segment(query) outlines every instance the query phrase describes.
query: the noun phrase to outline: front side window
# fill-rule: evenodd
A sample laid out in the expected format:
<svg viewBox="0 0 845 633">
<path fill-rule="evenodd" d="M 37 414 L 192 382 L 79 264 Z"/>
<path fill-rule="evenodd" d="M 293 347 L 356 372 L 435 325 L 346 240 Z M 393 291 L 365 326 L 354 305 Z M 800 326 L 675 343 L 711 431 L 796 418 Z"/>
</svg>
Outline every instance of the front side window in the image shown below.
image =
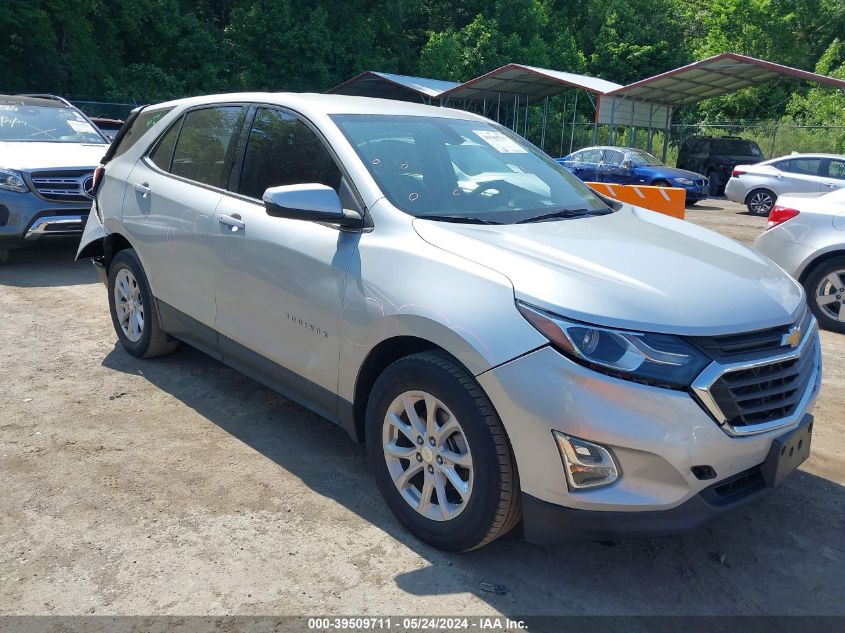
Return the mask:
<svg viewBox="0 0 845 633">
<path fill-rule="evenodd" d="M 459 222 L 461 218 L 503 223 L 519 222 L 558 212 L 608 212 L 608 207 L 579 180 L 556 162 L 507 129 L 489 122 L 434 117 L 379 115 L 334 115 L 333 119 L 354 148 L 388 200 L 399 209 L 416 217 L 447 216 Z"/>
<path fill-rule="evenodd" d="M 603 156 L 603 162 L 608 165 L 617 166 L 621 165 L 624 159 L 624 155 L 622 152 L 615 150 L 605 150 Z"/>
<path fill-rule="evenodd" d="M 322 142 L 310 128 L 294 115 L 282 111 L 266 108 L 257 110 L 247 141 L 240 181 L 239 193 L 260 200 L 267 188 L 295 184 L 320 183 L 339 191 L 341 172 Z"/>
<path fill-rule="evenodd" d="M 217 187 L 222 184 L 227 153 L 237 127 L 242 110 L 241 106 L 225 106 L 189 111 L 185 117 L 174 149 L 170 173 L 201 183 Z"/>
<path fill-rule="evenodd" d="M 828 166 L 828 177 L 836 179 L 845 180 L 845 161 L 833 159 L 830 159 Z"/>
<path fill-rule="evenodd" d="M 0 101 L 0 141 L 25 142 L 79 143 L 107 145 L 107 141 L 103 137 L 76 108 L 60 105 L 33 105 L 10 99 Z"/>
</svg>

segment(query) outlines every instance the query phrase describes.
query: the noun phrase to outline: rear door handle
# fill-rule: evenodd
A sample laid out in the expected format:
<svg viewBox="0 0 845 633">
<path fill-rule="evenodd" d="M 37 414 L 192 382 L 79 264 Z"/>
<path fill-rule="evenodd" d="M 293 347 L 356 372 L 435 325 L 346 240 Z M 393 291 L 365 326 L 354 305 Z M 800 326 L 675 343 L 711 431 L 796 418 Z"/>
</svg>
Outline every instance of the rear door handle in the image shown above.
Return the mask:
<svg viewBox="0 0 845 633">
<path fill-rule="evenodd" d="M 140 184 L 134 184 L 134 190 L 139 193 L 140 193 L 142 198 L 147 198 L 151 192 L 151 189 L 148 183 L 144 183 Z"/>
<path fill-rule="evenodd" d="M 219 223 L 228 226 L 232 228 L 232 232 L 245 229 L 245 223 L 238 218 L 225 214 L 221 214 L 218 219 Z"/>
</svg>

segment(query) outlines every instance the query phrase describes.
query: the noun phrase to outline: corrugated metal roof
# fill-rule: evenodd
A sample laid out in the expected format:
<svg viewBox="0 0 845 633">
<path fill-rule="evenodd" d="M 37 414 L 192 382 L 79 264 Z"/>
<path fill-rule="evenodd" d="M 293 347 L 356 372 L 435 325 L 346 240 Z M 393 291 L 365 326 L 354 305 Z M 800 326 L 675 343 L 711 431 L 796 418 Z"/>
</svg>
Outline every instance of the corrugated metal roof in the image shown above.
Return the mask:
<svg viewBox="0 0 845 633">
<path fill-rule="evenodd" d="M 845 89 L 845 81 L 806 71 L 734 53 L 725 53 L 621 87 L 609 93 L 615 95 L 674 106 L 680 106 L 690 104 L 764 82 L 789 76 Z"/>
<path fill-rule="evenodd" d="M 508 64 L 486 74 L 459 85 L 441 94 L 440 98 L 463 99 L 482 99 L 485 95 L 508 94 L 523 96 L 527 95 L 530 101 L 535 102 L 548 96 L 552 96 L 573 88 L 581 89 L 598 94 L 603 94 L 621 88 L 621 85 L 603 79 L 560 71 L 512 63 Z"/>
<path fill-rule="evenodd" d="M 348 95 L 387 98 L 402 100 L 417 101 L 424 97 L 429 98 L 435 98 L 443 92 L 460 85 L 454 82 L 373 71 L 366 71 L 327 91 L 331 93 Z"/>
</svg>

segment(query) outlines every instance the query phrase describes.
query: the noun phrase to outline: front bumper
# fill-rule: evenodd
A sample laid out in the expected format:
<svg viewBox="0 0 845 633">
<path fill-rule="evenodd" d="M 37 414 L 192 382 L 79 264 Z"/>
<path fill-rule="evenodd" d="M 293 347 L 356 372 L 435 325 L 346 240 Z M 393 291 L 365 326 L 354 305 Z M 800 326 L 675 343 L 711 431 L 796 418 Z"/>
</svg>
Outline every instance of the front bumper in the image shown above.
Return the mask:
<svg viewBox="0 0 845 633">
<path fill-rule="evenodd" d="M 676 185 L 685 189 L 686 193 L 686 201 L 697 201 L 708 198 L 709 193 L 709 185 L 699 186 L 690 186 Z"/>
<path fill-rule="evenodd" d="M 766 460 L 762 464 L 712 484 L 678 506 L 660 511 L 624 512 L 616 511 L 602 512 L 573 509 L 551 504 L 526 494 L 522 496 L 525 538 L 530 542 L 541 545 L 567 540 L 586 539 L 609 540 L 623 538 L 653 538 L 683 534 L 715 519 L 721 515 L 764 497 L 782 482 L 775 474 L 779 443 L 774 443 Z M 799 426 L 790 434 L 789 441 L 794 445 L 802 446 L 804 450 L 791 454 L 794 468 L 808 457 L 814 417 L 806 413 Z"/>
<path fill-rule="evenodd" d="M 774 439 L 797 427 L 799 422 L 770 431 L 737 438 L 726 433 L 687 392 L 658 388 L 613 378 L 584 368 L 547 346 L 477 376 L 504 422 L 516 459 L 523 494 L 526 536 L 530 540 L 550 540 L 546 532 L 559 535 L 553 540 L 575 536 L 656 534 L 654 528 L 666 524 L 666 533 L 684 532 L 724 510 L 712 511 L 698 498 L 708 487 L 760 466 L 766 459 Z M 618 481 L 603 488 L 572 492 L 568 489 L 559 452 L 551 431 L 558 430 L 610 448 L 622 473 Z M 698 479 L 692 468 L 709 465 L 716 478 Z M 570 517 L 544 526 L 551 509 L 557 515 Z M 816 385 L 801 414 L 811 410 L 818 390 Z"/>
<path fill-rule="evenodd" d="M 10 192 L 0 190 L 0 240 L 8 245 L 28 240 L 36 240 L 48 237 L 67 237 L 81 234 L 90 209 L 90 204 L 80 204 L 48 201 L 31 192 L 27 193 Z"/>
</svg>

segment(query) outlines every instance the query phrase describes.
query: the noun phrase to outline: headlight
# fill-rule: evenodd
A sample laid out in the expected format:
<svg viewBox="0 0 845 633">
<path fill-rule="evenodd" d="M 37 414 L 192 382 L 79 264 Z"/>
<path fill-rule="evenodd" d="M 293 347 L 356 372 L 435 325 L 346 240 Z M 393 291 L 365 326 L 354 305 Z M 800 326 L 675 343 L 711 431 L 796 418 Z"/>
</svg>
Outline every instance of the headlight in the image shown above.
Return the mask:
<svg viewBox="0 0 845 633">
<path fill-rule="evenodd" d="M 688 186 L 694 185 L 696 183 L 692 180 L 687 178 L 677 178 L 676 177 L 675 182 L 681 185 Z"/>
<path fill-rule="evenodd" d="M 28 188 L 20 173 L 16 171 L 8 169 L 0 169 L 0 189 L 2 189 L 17 192 L 27 192 Z"/>
<path fill-rule="evenodd" d="M 536 329 L 550 340 L 560 351 L 574 360 L 595 370 L 621 378 L 671 388 L 687 388 L 710 362 L 704 354 L 679 337 L 673 335 L 637 332 L 611 329 L 567 320 L 518 301 L 516 305 L 523 315 Z"/>
</svg>

